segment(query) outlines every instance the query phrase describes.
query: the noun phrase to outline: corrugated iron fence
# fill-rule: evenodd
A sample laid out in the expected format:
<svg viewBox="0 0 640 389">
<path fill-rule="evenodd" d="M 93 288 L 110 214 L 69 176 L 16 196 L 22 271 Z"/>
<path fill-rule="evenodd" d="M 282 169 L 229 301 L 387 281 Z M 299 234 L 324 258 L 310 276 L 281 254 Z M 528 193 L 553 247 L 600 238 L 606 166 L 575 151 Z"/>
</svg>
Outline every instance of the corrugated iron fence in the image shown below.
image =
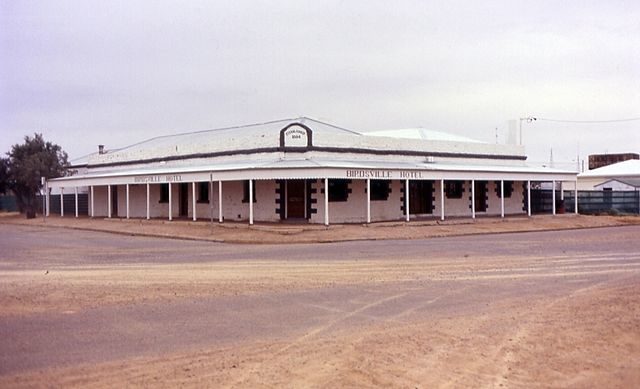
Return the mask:
<svg viewBox="0 0 640 389">
<path fill-rule="evenodd" d="M 618 214 L 640 214 L 640 192 L 636 191 L 578 191 L 578 211 L 582 214 L 599 214 L 603 213 Z M 539 190 L 531 190 L 531 199 L 532 213 L 537 214 L 552 213 L 552 190 Z M 574 213 L 574 191 L 564 191 L 564 200 L 561 200 L 560 191 L 556 191 L 556 213 Z"/>
<path fill-rule="evenodd" d="M 64 194 L 64 206 L 65 216 L 71 216 L 75 215 L 75 194 Z M 80 193 L 78 196 L 78 207 L 79 215 L 88 215 L 88 194 L 84 193 Z M 50 195 L 50 214 L 60 214 L 60 194 L 56 195 Z M 40 213 L 42 206 L 42 200 L 41 196 L 37 196 L 38 198 L 37 204 L 38 208 L 37 212 Z"/>
<path fill-rule="evenodd" d="M 636 191 L 578 191 L 578 213 L 585 214 L 611 213 L 616 214 L 640 214 L 640 192 Z M 568 212 L 574 212 L 574 195 L 573 191 L 565 191 L 565 205 Z"/>
</svg>

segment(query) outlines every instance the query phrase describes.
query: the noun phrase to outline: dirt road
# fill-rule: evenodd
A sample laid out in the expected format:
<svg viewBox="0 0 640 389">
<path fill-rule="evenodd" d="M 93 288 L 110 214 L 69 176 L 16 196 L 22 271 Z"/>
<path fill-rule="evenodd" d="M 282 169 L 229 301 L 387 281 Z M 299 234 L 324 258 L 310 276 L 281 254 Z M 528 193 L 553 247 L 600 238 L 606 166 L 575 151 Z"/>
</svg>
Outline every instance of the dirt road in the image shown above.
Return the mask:
<svg viewBox="0 0 640 389">
<path fill-rule="evenodd" d="M 124 386 L 193 387 L 631 387 L 640 385 L 640 226 L 408 240 L 372 241 L 303 245 L 237 245 L 127 236 L 29 226 L 0 226 L 0 387 L 120 387 Z"/>
</svg>

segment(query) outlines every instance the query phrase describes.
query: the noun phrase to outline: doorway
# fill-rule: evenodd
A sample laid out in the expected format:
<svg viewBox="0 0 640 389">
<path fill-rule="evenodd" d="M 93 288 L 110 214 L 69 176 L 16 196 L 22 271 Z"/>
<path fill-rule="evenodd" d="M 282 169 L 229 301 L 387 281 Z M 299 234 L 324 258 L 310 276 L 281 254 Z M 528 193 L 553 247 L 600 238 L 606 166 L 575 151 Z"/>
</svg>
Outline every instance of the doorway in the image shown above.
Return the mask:
<svg viewBox="0 0 640 389">
<path fill-rule="evenodd" d="M 114 217 L 118 217 L 118 186 L 116 185 L 112 185 L 111 188 L 111 210 L 112 214 Z"/>
<path fill-rule="evenodd" d="M 433 214 L 433 181 L 409 181 L 409 206 L 410 214 L 418 215 L 423 214 Z"/>
<path fill-rule="evenodd" d="M 487 190 L 487 185 L 488 185 L 487 181 L 475 181 L 475 212 L 486 212 L 487 208 L 487 200 L 486 196 Z"/>
<path fill-rule="evenodd" d="M 189 189 L 188 191 L 189 184 L 187 183 L 180 183 L 179 186 L 179 200 L 178 198 L 179 206 L 179 216 L 182 217 L 187 217 L 188 215 L 188 195 Z"/>
<path fill-rule="evenodd" d="M 306 216 L 306 204 L 305 199 L 306 195 L 305 186 L 305 180 L 287 180 L 286 183 L 286 215 L 287 219 L 304 219 Z"/>
</svg>

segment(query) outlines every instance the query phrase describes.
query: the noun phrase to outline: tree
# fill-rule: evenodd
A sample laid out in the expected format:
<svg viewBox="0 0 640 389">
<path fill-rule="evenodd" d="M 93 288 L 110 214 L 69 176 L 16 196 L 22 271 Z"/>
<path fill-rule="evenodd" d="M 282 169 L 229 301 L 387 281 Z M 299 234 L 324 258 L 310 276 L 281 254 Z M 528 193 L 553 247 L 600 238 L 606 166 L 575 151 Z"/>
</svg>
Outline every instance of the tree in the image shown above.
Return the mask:
<svg viewBox="0 0 640 389">
<path fill-rule="evenodd" d="M 0 194 L 5 194 L 8 188 L 9 181 L 8 172 L 9 160 L 6 158 L 1 158 L 0 156 Z"/>
<path fill-rule="evenodd" d="M 7 173 L 7 187 L 14 192 L 19 210 L 25 213 L 27 218 L 34 218 L 37 207 L 36 195 L 41 190 L 41 177 L 50 178 L 59 177 L 64 175 L 69 164 L 67 154 L 61 147 L 50 142 L 45 142 L 41 134 L 36 133 L 33 138 L 26 136 L 24 144 L 13 145 L 11 150 L 8 154 Z"/>
</svg>

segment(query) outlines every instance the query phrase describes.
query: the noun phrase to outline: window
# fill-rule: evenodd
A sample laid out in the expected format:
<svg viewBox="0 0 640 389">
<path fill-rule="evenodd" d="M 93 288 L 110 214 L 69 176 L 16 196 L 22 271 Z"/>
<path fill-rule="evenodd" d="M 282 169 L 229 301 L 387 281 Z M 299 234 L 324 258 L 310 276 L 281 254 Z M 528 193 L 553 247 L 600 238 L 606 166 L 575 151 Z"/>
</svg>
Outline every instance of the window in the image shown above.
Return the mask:
<svg viewBox="0 0 640 389">
<path fill-rule="evenodd" d="M 245 180 L 244 182 L 243 180 L 243 198 L 242 202 L 244 203 L 248 203 L 249 201 L 249 180 Z M 253 199 L 253 203 L 257 203 L 256 192 L 256 183 L 254 180 L 253 185 L 252 191 Z"/>
<path fill-rule="evenodd" d="M 345 179 L 329 179 L 328 181 L 329 189 L 328 194 L 329 192 L 328 201 L 331 202 L 342 202 L 347 201 L 348 197 L 349 191 L 348 185 L 350 181 Z"/>
<path fill-rule="evenodd" d="M 199 182 L 198 185 L 198 198 L 197 202 L 200 203 L 208 203 L 209 201 L 209 182 Z"/>
<path fill-rule="evenodd" d="M 371 180 L 370 183 L 371 192 L 370 199 L 373 201 L 380 200 L 385 202 L 388 198 L 390 190 L 390 181 L 386 180 Z"/>
<path fill-rule="evenodd" d="M 513 181 L 504 181 L 504 197 L 506 198 L 510 198 L 513 192 Z M 500 181 L 495 181 L 496 187 L 496 192 L 498 196 L 498 198 L 501 198 L 501 188 Z"/>
<path fill-rule="evenodd" d="M 159 202 L 162 203 L 168 203 L 169 201 L 169 184 L 167 183 L 160 185 L 160 198 Z"/>
<path fill-rule="evenodd" d="M 463 181 L 445 181 L 445 187 L 446 197 L 449 198 L 462 198 L 463 188 Z"/>
</svg>

